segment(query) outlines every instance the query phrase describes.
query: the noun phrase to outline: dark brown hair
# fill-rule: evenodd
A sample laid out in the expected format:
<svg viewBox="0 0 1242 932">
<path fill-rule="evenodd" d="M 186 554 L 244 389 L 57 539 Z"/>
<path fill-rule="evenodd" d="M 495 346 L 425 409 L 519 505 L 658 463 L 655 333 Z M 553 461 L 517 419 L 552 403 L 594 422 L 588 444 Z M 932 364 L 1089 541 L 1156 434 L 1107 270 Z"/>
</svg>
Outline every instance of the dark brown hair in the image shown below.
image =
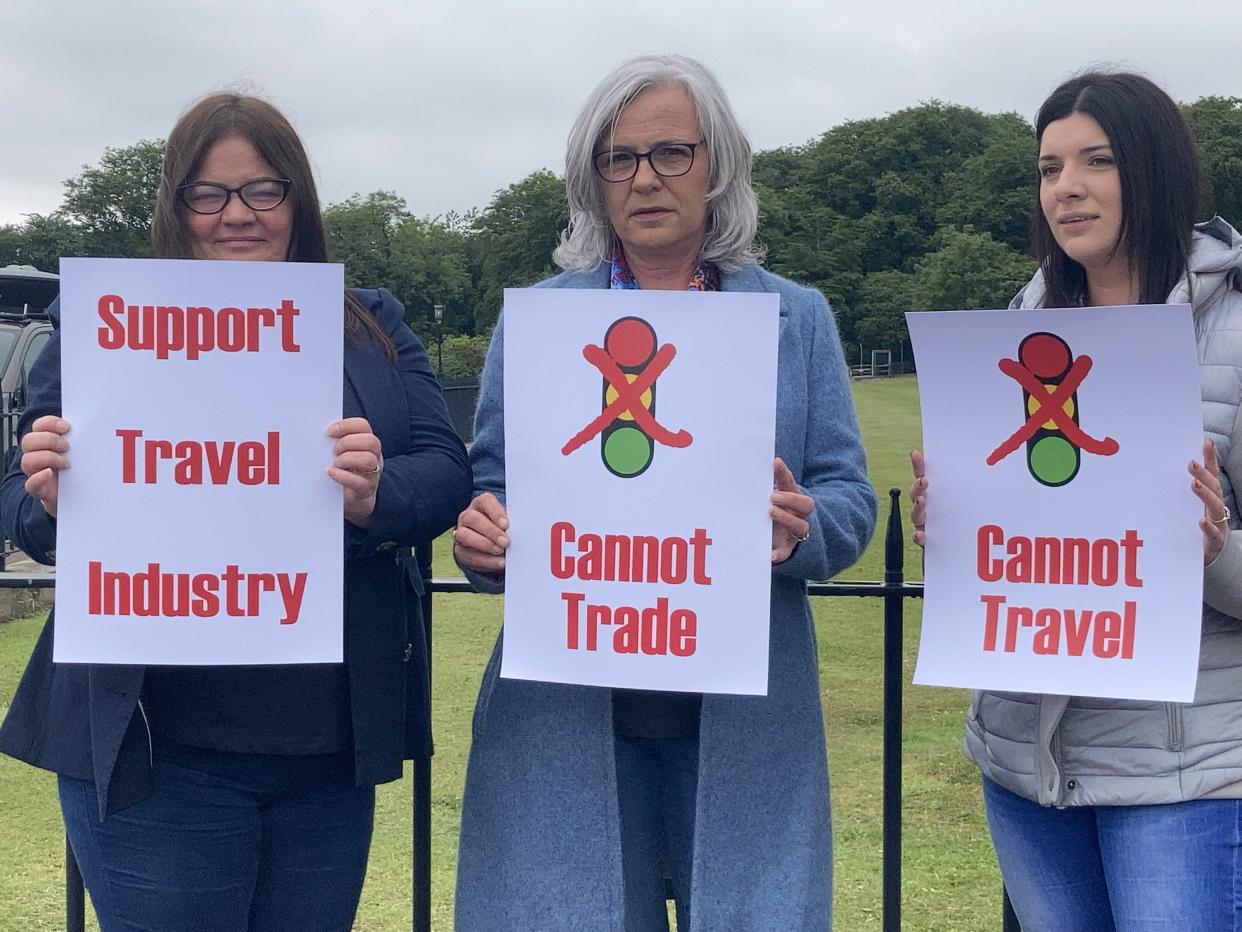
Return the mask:
<svg viewBox="0 0 1242 932">
<path fill-rule="evenodd" d="M 1199 162 L 1193 137 L 1178 107 L 1164 91 L 1144 76 L 1127 73 L 1087 72 L 1067 80 L 1050 95 L 1037 114 L 1035 129 L 1039 140 L 1050 123 L 1080 112 L 1094 119 L 1106 134 L 1116 158 L 1122 197 L 1122 223 L 1118 247 L 1139 276 L 1139 301 L 1144 304 L 1163 303 L 1186 270 L 1192 234 L 1200 200 Z M 1047 285 L 1046 307 L 1062 307 L 1082 302 L 1086 297 L 1085 270 L 1058 246 L 1037 198 L 1031 239 Z"/>
<path fill-rule="evenodd" d="M 185 219 L 185 207 L 177 196 L 177 188 L 192 178 L 211 148 L 218 142 L 236 138 L 247 140 L 282 177 L 291 181 L 288 199 L 292 212 L 289 262 L 330 262 L 319 201 L 309 161 L 299 137 L 287 119 L 274 106 L 260 98 L 233 93 L 216 93 L 201 99 L 182 115 L 168 137 L 151 230 L 153 253 L 156 258 L 193 258 L 192 244 Z M 345 335 L 354 340 L 366 335 L 375 340 L 392 360 L 396 358 L 395 346 L 369 311 L 353 295 L 345 293 Z"/>
</svg>

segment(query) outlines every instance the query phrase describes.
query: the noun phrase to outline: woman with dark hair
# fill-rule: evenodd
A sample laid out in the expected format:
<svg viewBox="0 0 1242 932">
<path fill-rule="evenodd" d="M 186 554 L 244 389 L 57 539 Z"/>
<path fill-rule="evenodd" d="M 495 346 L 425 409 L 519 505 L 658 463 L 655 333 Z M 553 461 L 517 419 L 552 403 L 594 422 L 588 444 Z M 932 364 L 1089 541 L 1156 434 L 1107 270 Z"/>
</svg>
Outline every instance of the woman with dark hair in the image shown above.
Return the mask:
<svg viewBox="0 0 1242 932">
<path fill-rule="evenodd" d="M 982 770 L 985 807 L 997 857 L 1016 912 L 1026 932 L 1090 932 L 1116 930 L 1221 932 L 1242 929 L 1242 549 L 1232 480 L 1242 475 L 1242 237 L 1220 218 L 1194 225 L 1199 203 L 1198 161 L 1192 137 L 1175 103 L 1151 81 L 1133 74 L 1086 73 L 1062 84 L 1046 101 L 1037 116 L 1039 195 L 1033 234 L 1040 269 L 1011 303 L 1012 309 L 1170 303 L 1192 304 L 1201 375 L 1205 440 L 1202 463 L 1190 463 L 1191 485 L 1203 503 L 1204 596 L 1200 664 L 1194 703 L 1181 704 L 983 691 L 974 694 L 967 720 L 966 753 Z M 914 541 L 924 544 L 928 481 L 920 453 L 914 453 Z"/>
<path fill-rule="evenodd" d="M 675 901 L 678 929 L 821 932 L 831 927 L 831 839 L 827 765 L 814 633 L 805 583 L 839 573 L 858 558 L 872 533 L 876 504 L 854 415 L 845 362 L 831 311 L 821 293 L 761 269 L 754 245 L 758 205 L 751 183 L 751 149 L 721 85 L 701 63 L 681 56 L 641 56 L 621 63 L 589 94 L 569 135 L 565 162 L 570 221 L 553 258 L 565 271 L 539 287 L 760 292 L 779 294 L 780 316 L 771 535 L 769 683 L 766 696 L 704 695 L 601 688 L 503 679 L 498 676 L 502 637 L 481 683 L 463 803 L 455 919 L 458 932 L 505 930 L 667 930 L 666 875 Z M 506 502 L 503 323 L 498 325 L 485 363 L 473 447 L 476 496 L 455 529 L 455 557 L 480 590 L 502 591 L 509 531 Z"/>
<path fill-rule="evenodd" d="M 258 667 L 91 666 L 52 663 L 53 620 L 50 616 L 0 731 L 0 751 L 57 773 L 65 827 L 104 932 L 125 929 L 194 930 L 349 930 L 365 876 L 376 784 L 400 778 L 403 760 L 430 751 L 428 684 L 417 571 L 407 558 L 409 545 L 435 536 L 449 526 L 470 495 L 470 468 L 421 344 L 404 323 L 402 306 L 384 290 L 350 290 L 345 297 L 343 417 L 326 428 L 337 443 L 327 475 L 342 487 L 345 576 L 344 663 Z M 154 253 L 160 258 L 327 262 L 325 234 L 307 156 L 293 128 L 273 106 L 253 97 L 217 93 L 192 106 L 169 135 L 152 230 Z M 54 563 L 59 470 L 69 466 L 69 424 L 60 417 L 60 344 L 54 335 L 30 374 L 27 406 L 18 427 L 22 450 L 0 488 L 4 527 L 16 544 L 41 562 Z"/>
</svg>

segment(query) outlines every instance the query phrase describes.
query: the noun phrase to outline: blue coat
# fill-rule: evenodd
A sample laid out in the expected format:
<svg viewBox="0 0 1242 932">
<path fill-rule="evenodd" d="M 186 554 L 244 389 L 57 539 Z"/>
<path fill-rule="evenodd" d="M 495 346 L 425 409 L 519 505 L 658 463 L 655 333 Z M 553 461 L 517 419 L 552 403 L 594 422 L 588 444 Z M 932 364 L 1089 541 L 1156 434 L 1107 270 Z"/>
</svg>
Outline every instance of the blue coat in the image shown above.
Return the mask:
<svg viewBox="0 0 1242 932">
<path fill-rule="evenodd" d="M 867 474 L 839 338 L 824 296 L 752 266 L 722 276 L 722 290 L 780 294 L 780 326 L 775 450 L 816 504 L 809 538 L 772 571 L 769 691 L 766 697 L 705 695 L 702 704 L 691 909 L 696 928 L 737 932 L 825 930 L 831 925 L 831 837 L 827 768 L 815 639 L 804 582 L 832 576 L 856 561 L 874 528 L 876 501 Z M 460 837 L 456 914 L 457 932 L 512 930 L 622 930 L 624 921 L 611 691 L 607 689 L 498 678 L 502 645 L 499 640 L 485 673 L 475 714 Z M 504 496 L 503 333 L 498 325 L 484 371 L 472 458 L 476 491 Z M 560 274 L 542 288 L 608 288 L 608 264 L 588 272 Z M 470 574 L 478 589 L 497 590 L 485 578 Z"/>
<path fill-rule="evenodd" d="M 402 549 L 443 532 L 469 500 L 470 474 L 465 451 L 450 422 L 443 397 L 420 342 L 403 322 L 403 308 L 386 290 L 362 290 L 353 293 L 374 315 L 399 352 L 395 365 L 372 339 L 346 340 L 343 370 L 383 448 L 384 460 L 372 522 L 365 530 L 345 524 L 345 651 L 351 702 L 356 783 L 363 786 L 400 778 L 403 759 L 431 751 L 427 662 L 421 610 L 422 579 Z M 45 626 L 0 731 L 0 751 L 40 767 L 97 783 L 101 818 L 139 801 L 150 793 L 149 735 L 138 704 L 146 668 L 140 666 L 56 664 L 52 663 L 53 613 Z M 6 531 L 15 544 L 42 563 L 55 563 L 55 522 L 25 490 L 19 455 L 0 487 L 0 514 Z M 29 377 L 27 406 L 17 428 L 24 435 L 37 416 L 61 413 L 59 333 L 50 339 Z M 58 303 L 52 307 L 53 322 L 59 324 Z"/>
</svg>

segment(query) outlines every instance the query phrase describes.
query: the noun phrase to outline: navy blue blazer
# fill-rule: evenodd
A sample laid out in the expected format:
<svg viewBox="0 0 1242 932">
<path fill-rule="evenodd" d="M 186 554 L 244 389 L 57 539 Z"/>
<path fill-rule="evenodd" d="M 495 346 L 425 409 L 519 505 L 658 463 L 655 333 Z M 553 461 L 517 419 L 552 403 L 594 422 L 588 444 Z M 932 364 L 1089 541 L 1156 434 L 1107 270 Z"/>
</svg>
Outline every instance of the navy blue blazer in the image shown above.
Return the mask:
<svg viewBox="0 0 1242 932">
<path fill-rule="evenodd" d="M 421 608 L 422 582 L 406 548 L 444 532 L 470 500 L 472 480 L 464 446 L 451 425 L 443 395 L 420 342 L 405 324 L 403 306 L 384 289 L 352 292 L 374 315 L 399 351 L 395 365 L 376 342 L 363 336 L 344 343 L 344 379 L 351 385 L 374 432 L 381 440 L 384 458 L 374 513 L 369 527 L 344 526 L 345 590 L 345 652 L 352 717 L 356 784 L 362 786 L 400 778 L 403 760 L 431 751 L 428 661 Z M 53 612 L 47 620 L 0 731 L 0 751 L 39 767 L 97 783 L 101 818 L 138 802 L 151 793 L 150 736 L 139 703 L 145 667 L 52 663 Z M 13 542 L 39 562 L 55 564 L 55 522 L 25 490 L 19 455 L 0 485 L 0 519 Z M 49 341 L 30 374 L 25 408 L 17 432 L 23 436 L 37 417 L 61 412 L 60 349 L 58 332 Z M 54 325 L 59 325 L 59 302 L 51 310 Z"/>
</svg>

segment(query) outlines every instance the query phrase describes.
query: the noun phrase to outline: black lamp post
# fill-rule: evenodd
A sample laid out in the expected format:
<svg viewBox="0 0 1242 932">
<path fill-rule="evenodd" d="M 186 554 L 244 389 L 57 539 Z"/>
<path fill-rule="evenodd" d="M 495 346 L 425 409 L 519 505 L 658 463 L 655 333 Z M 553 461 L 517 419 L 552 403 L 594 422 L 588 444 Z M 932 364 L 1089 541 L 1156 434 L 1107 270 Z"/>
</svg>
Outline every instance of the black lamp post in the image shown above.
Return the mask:
<svg viewBox="0 0 1242 932">
<path fill-rule="evenodd" d="M 444 305 L 436 303 L 433 307 L 434 319 L 436 323 L 435 331 L 437 342 L 437 379 L 442 378 L 442 348 L 443 338 L 442 325 Z"/>
</svg>

